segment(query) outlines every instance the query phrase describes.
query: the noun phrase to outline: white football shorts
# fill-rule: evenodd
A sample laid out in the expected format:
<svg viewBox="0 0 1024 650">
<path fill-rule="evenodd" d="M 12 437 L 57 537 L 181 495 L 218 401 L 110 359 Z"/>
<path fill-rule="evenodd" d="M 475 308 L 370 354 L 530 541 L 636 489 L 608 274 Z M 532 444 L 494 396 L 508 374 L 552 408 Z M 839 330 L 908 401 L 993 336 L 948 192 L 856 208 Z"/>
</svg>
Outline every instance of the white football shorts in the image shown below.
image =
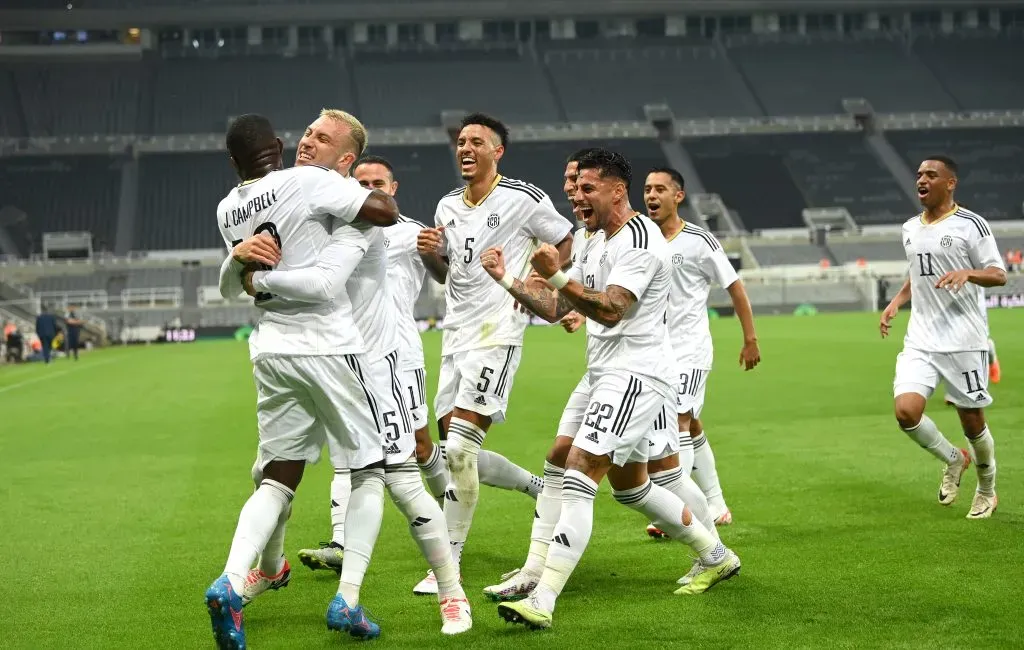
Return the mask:
<svg viewBox="0 0 1024 650">
<path fill-rule="evenodd" d="M 680 433 L 679 429 L 676 397 L 670 397 L 666 401 L 661 412 L 655 420 L 652 430 L 648 436 L 648 461 L 659 460 L 677 454 L 680 448 Z"/>
<path fill-rule="evenodd" d="M 664 416 L 666 405 L 673 396 L 672 387 L 667 383 L 652 377 L 638 375 L 618 370 L 610 370 L 597 373 L 590 373 L 590 399 L 573 444 L 587 452 L 599 456 L 611 456 L 613 464 L 620 466 L 629 463 L 648 462 L 652 448 L 651 444 L 655 423 L 659 416 Z M 678 432 L 675 432 L 675 448 L 678 452 Z"/>
<path fill-rule="evenodd" d="M 437 393 L 435 399 L 435 416 L 439 419 L 459 408 L 491 418 L 492 422 L 499 423 L 504 421 L 514 377 L 520 363 L 522 347 L 502 345 L 464 351 L 442 357 Z"/>
<path fill-rule="evenodd" d="M 270 356 L 256 359 L 253 372 L 257 391 L 257 416 L 259 435 L 259 445 L 255 470 L 261 470 L 272 460 L 289 460 L 316 463 L 320 457 L 322 447 L 327 443 L 332 464 L 337 468 L 358 469 L 383 460 L 383 452 L 377 424 L 378 403 L 365 377 L 366 363 L 363 355 L 335 355 L 294 357 Z"/>
<path fill-rule="evenodd" d="M 676 410 L 678 414 L 692 413 L 693 419 L 698 419 L 704 406 L 707 378 L 711 370 L 695 368 L 684 368 L 680 373 L 677 389 Z"/>
<path fill-rule="evenodd" d="M 378 405 L 378 425 L 379 437 L 383 442 L 385 463 L 390 466 L 403 463 L 411 457 L 415 451 L 414 427 L 410 410 L 405 400 L 397 350 L 392 352 L 369 364 L 369 381 Z"/>
<path fill-rule="evenodd" d="M 941 381 L 946 386 L 946 398 L 956 406 L 963 408 L 982 408 L 993 404 L 993 399 L 988 391 L 989 373 L 988 351 L 972 351 L 945 353 L 930 352 L 907 348 L 898 354 L 895 369 L 894 396 L 913 392 L 929 398 Z"/>
<path fill-rule="evenodd" d="M 400 372 L 400 380 L 402 384 L 402 394 L 411 415 L 414 431 L 428 426 L 428 408 L 426 404 L 425 369 L 421 367 L 416 369 L 404 370 Z"/>
</svg>

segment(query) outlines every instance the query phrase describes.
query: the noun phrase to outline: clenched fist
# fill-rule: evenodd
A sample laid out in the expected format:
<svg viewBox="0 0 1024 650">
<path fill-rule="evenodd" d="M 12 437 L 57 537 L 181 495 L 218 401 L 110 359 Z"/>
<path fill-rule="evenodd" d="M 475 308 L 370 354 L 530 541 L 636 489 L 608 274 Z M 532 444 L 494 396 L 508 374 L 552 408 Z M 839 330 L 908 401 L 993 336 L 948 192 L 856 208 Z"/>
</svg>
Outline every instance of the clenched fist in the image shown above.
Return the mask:
<svg viewBox="0 0 1024 650">
<path fill-rule="evenodd" d="M 554 275 L 559 271 L 559 252 L 554 246 L 544 243 L 539 246 L 533 254 L 531 258 L 531 263 L 534 269 L 544 278 L 549 278 Z"/>
<path fill-rule="evenodd" d="M 258 263 L 273 267 L 281 260 L 281 252 L 274 238 L 269 233 L 263 232 L 243 241 L 235 246 L 232 251 L 232 255 L 236 261 L 242 264 Z"/>
<path fill-rule="evenodd" d="M 502 248 L 499 246 L 494 246 L 483 251 L 480 255 L 480 260 L 481 264 L 487 273 L 496 281 L 500 282 L 504 277 L 506 273 Z"/>
<path fill-rule="evenodd" d="M 444 227 L 438 228 L 425 228 L 420 231 L 417 238 L 417 249 L 418 253 L 423 254 L 436 253 L 442 255 L 446 254 L 443 248 L 444 242 L 443 235 Z"/>
</svg>

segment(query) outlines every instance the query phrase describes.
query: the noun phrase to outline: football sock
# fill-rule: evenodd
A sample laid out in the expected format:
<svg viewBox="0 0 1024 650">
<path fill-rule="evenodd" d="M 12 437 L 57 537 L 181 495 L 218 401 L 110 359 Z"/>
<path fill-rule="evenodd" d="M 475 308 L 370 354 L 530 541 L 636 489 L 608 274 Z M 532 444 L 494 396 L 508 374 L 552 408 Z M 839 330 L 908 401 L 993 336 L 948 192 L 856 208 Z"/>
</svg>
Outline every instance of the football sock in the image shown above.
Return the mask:
<svg viewBox="0 0 1024 650">
<path fill-rule="evenodd" d="M 987 425 L 978 437 L 968 439 L 973 458 L 977 469 L 978 479 L 977 492 L 990 497 L 995 494 L 996 470 L 996 461 L 994 453 L 994 440 Z"/>
<path fill-rule="evenodd" d="M 531 534 L 531 540 L 527 560 L 522 571 L 534 577 L 538 577 L 544 572 L 549 545 L 551 541 L 554 529 L 560 517 L 562 502 L 562 486 L 565 470 L 545 460 L 543 488 L 537 499 Z"/>
<path fill-rule="evenodd" d="M 295 492 L 282 484 L 270 479 L 263 479 L 259 487 L 249 498 L 241 510 L 224 571 L 236 592 L 241 593 L 246 576 L 256 560 L 267 544 L 282 515 L 288 509 Z"/>
<path fill-rule="evenodd" d="M 717 538 L 718 534 L 715 526 L 714 519 L 711 515 L 706 497 L 694 481 L 682 471 L 682 465 L 678 468 L 649 474 L 651 482 L 668 490 L 677 496 L 691 511 L 696 519 L 704 526 Z"/>
<path fill-rule="evenodd" d="M 464 598 L 465 594 L 459 584 L 458 575 L 452 558 L 446 521 L 439 505 L 426 491 L 415 464 L 411 461 L 396 467 L 388 467 L 385 474 L 386 487 L 395 504 L 409 522 L 412 535 L 421 552 L 433 571 L 438 584 L 438 599 L 452 597 Z"/>
<path fill-rule="evenodd" d="M 447 466 L 442 454 L 442 446 L 434 444 L 432 448 L 431 454 L 427 461 L 419 465 L 431 494 L 439 503 L 443 502 L 445 489 L 449 481 Z"/>
<path fill-rule="evenodd" d="M 359 592 L 380 530 L 383 513 L 384 469 L 357 469 L 351 472 L 351 493 L 347 517 L 344 543 L 345 555 L 341 573 L 338 592 L 349 606 L 356 606 L 359 601 Z"/>
<path fill-rule="evenodd" d="M 938 429 L 934 422 L 926 415 L 922 415 L 921 421 L 916 426 L 903 430 L 908 436 L 923 448 L 947 465 L 953 463 L 960 462 L 961 456 L 959 450 L 951 444 Z"/>
<path fill-rule="evenodd" d="M 614 497 L 621 503 L 644 514 L 672 539 L 686 544 L 709 566 L 720 563 L 726 555 L 726 549 L 713 533 L 693 516 L 689 525 L 682 524 L 684 504 L 676 495 L 648 480 L 644 485 L 627 490 L 613 492 Z"/>
<path fill-rule="evenodd" d="M 262 572 L 269 577 L 278 575 L 285 565 L 284 548 L 284 541 L 287 521 L 290 517 L 292 508 L 290 503 L 281 514 L 276 526 L 269 538 L 259 558 L 259 567 Z"/>
<path fill-rule="evenodd" d="M 489 486 L 523 492 L 536 499 L 543 486 L 543 480 L 523 468 L 515 464 L 505 457 L 492 451 L 480 450 L 478 460 L 479 483 Z"/>
<path fill-rule="evenodd" d="M 344 548 L 345 530 L 345 522 L 352 489 L 351 484 L 350 469 L 335 469 L 330 489 L 331 501 L 332 542 Z"/>
<path fill-rule="evenodd" d="M 713 512 L 724 511 L 726 507 L 717 472 L 715 458 L 710 445 L 703 431 L 699 436 L 692 438 L 694 454 L 692 477 L 704 493 Z"/>
<path fill-rule="evenodd" d="M 444 510 L 451 543 L 452 555 L 458 572 L 462 553 L 471 525 L 479 494 L 478 458 L 485 435 L 484 431 L 472 423 L 453 417 L 449 423 L 446 451 L 450 480 L 445 493 L 446 499 Z"/>
<path fill-rule="evenodd" d="M 685 475 L 689 477 L 692 473 L 694 468 L 695 460 L 694 444 L 689 432 L 680 432 L 679 437 L 680 447 L 678 451 L 680 467 Z"/>
<path fill-rule="evenodd" d="M 563 477 L 561 513 L 553 532 L 551 544 L 548 549 L 546 565 L 535 593 L 540 605 L 549 612 L 554 610 L 555 602 L 585 551 L 591 537 L 593 525 L 593 507 L 599 485 L 581 472 L 574 470 L 566 470 Z"/>
</svg>

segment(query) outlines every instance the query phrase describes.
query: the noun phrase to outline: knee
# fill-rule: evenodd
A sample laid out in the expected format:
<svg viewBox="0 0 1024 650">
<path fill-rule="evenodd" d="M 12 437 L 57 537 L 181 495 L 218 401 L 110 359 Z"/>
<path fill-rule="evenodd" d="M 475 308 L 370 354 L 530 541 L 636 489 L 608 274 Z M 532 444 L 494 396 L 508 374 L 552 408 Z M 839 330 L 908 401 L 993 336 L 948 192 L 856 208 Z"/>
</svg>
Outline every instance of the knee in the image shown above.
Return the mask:
<svg viewBox="0 0 1024 650">
<path fill-rule="evenodd" d="M 556 436 L 555 441 L 548 453 L 546 457 L 547 462 L 559 467 L 566 468 L 569 452 L 572 446 L 573 439 L 566 436 Z"/>
<path fill-rule="evenodd" d="M 460 474 L 471 469 L 476 471 L 480 446 L 460 436 L 454 436 L 446 443 L 446 457 L 449 470 L 452 474 Z"/>
<path fill-rule="evenodd" d="M 894 415 L 900 427 L 905 430 L 911 429 L 915 427 L 920 423 L 923 413 L 923 404 L 918 404 L 918 400 L 906 399 L 897 398 L 894 405 Z"/>
</svg>

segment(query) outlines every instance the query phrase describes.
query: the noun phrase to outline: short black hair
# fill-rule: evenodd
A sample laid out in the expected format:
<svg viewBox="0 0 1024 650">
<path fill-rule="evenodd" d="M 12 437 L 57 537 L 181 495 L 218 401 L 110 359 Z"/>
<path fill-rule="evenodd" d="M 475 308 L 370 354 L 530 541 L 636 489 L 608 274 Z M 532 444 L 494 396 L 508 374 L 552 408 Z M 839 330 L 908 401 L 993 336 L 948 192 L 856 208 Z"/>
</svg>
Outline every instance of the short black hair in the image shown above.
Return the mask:
<svg viewBox="0 0 1024 650">
<path fill-rule="evenodd" d="M 610 176 L 620 179 L 625 183 L 627 191 L 630 189 L 632 177 L 632 169 L 628 160 L 619 153 L 599 148 L 581 157 L 578 166 L 579 173 L 586 169 L 597 169 L 601 178 Z"/>
<path fill-rule="evenodd" d="M 357 160 L 352 167 L 353 171 L 363 164 L 378 164 L 386 168 L 392 177 L 394 179 L 394 169 L 390 162 L 384 157 L 373 155 L 365 155 Z"/>
<path fill-rule="evenodd" d="M 499 136 L 502 146 L 507 146 L 509 137 L 509 131 L 505 124 L 496 118 L 480 112 L 467 115 L 463 118 L 460 129 L 463 129 L 470 125 L 481 125 L 493 131 Z"/>
<path fill-rule="evenodd" d="M 958 164 L 950 157 L 943 154 L 929 155 L 923 160 L 931 160 L 940 162 L 944 164 L 955 177 L 958 173 Z"/>
<path fill-rule="evenodd" d="M 270 120 L 261 114 L 244 114 L 235 118 L 229 126 L 226 137 L 226 146 L 231 157 L 241 164 L 248 164 L 258 154 L 269 148 L 276 146 L 276 134 Z"/>
<path fill-rule="evenodd" d="M 591 147 L 592 148 L 586 148 L 580 149 L 571 154 L 566 160 L 566 164 L 573 162 L 578 162 L 585 156 L 591 153 L 598 151 L 600 149 Z"/>
<path fill-rule="evenodd" d="M 654 167 L 648 172 L 648 176 L 654 173 L 663 173 L 669 175 L 672 180 L 678 185 L 681 190 L 685 189 L 685 182 L 681 173 L 677 170 L 673 168 L 665 166 L 660 167 Z"/>
</svg>

